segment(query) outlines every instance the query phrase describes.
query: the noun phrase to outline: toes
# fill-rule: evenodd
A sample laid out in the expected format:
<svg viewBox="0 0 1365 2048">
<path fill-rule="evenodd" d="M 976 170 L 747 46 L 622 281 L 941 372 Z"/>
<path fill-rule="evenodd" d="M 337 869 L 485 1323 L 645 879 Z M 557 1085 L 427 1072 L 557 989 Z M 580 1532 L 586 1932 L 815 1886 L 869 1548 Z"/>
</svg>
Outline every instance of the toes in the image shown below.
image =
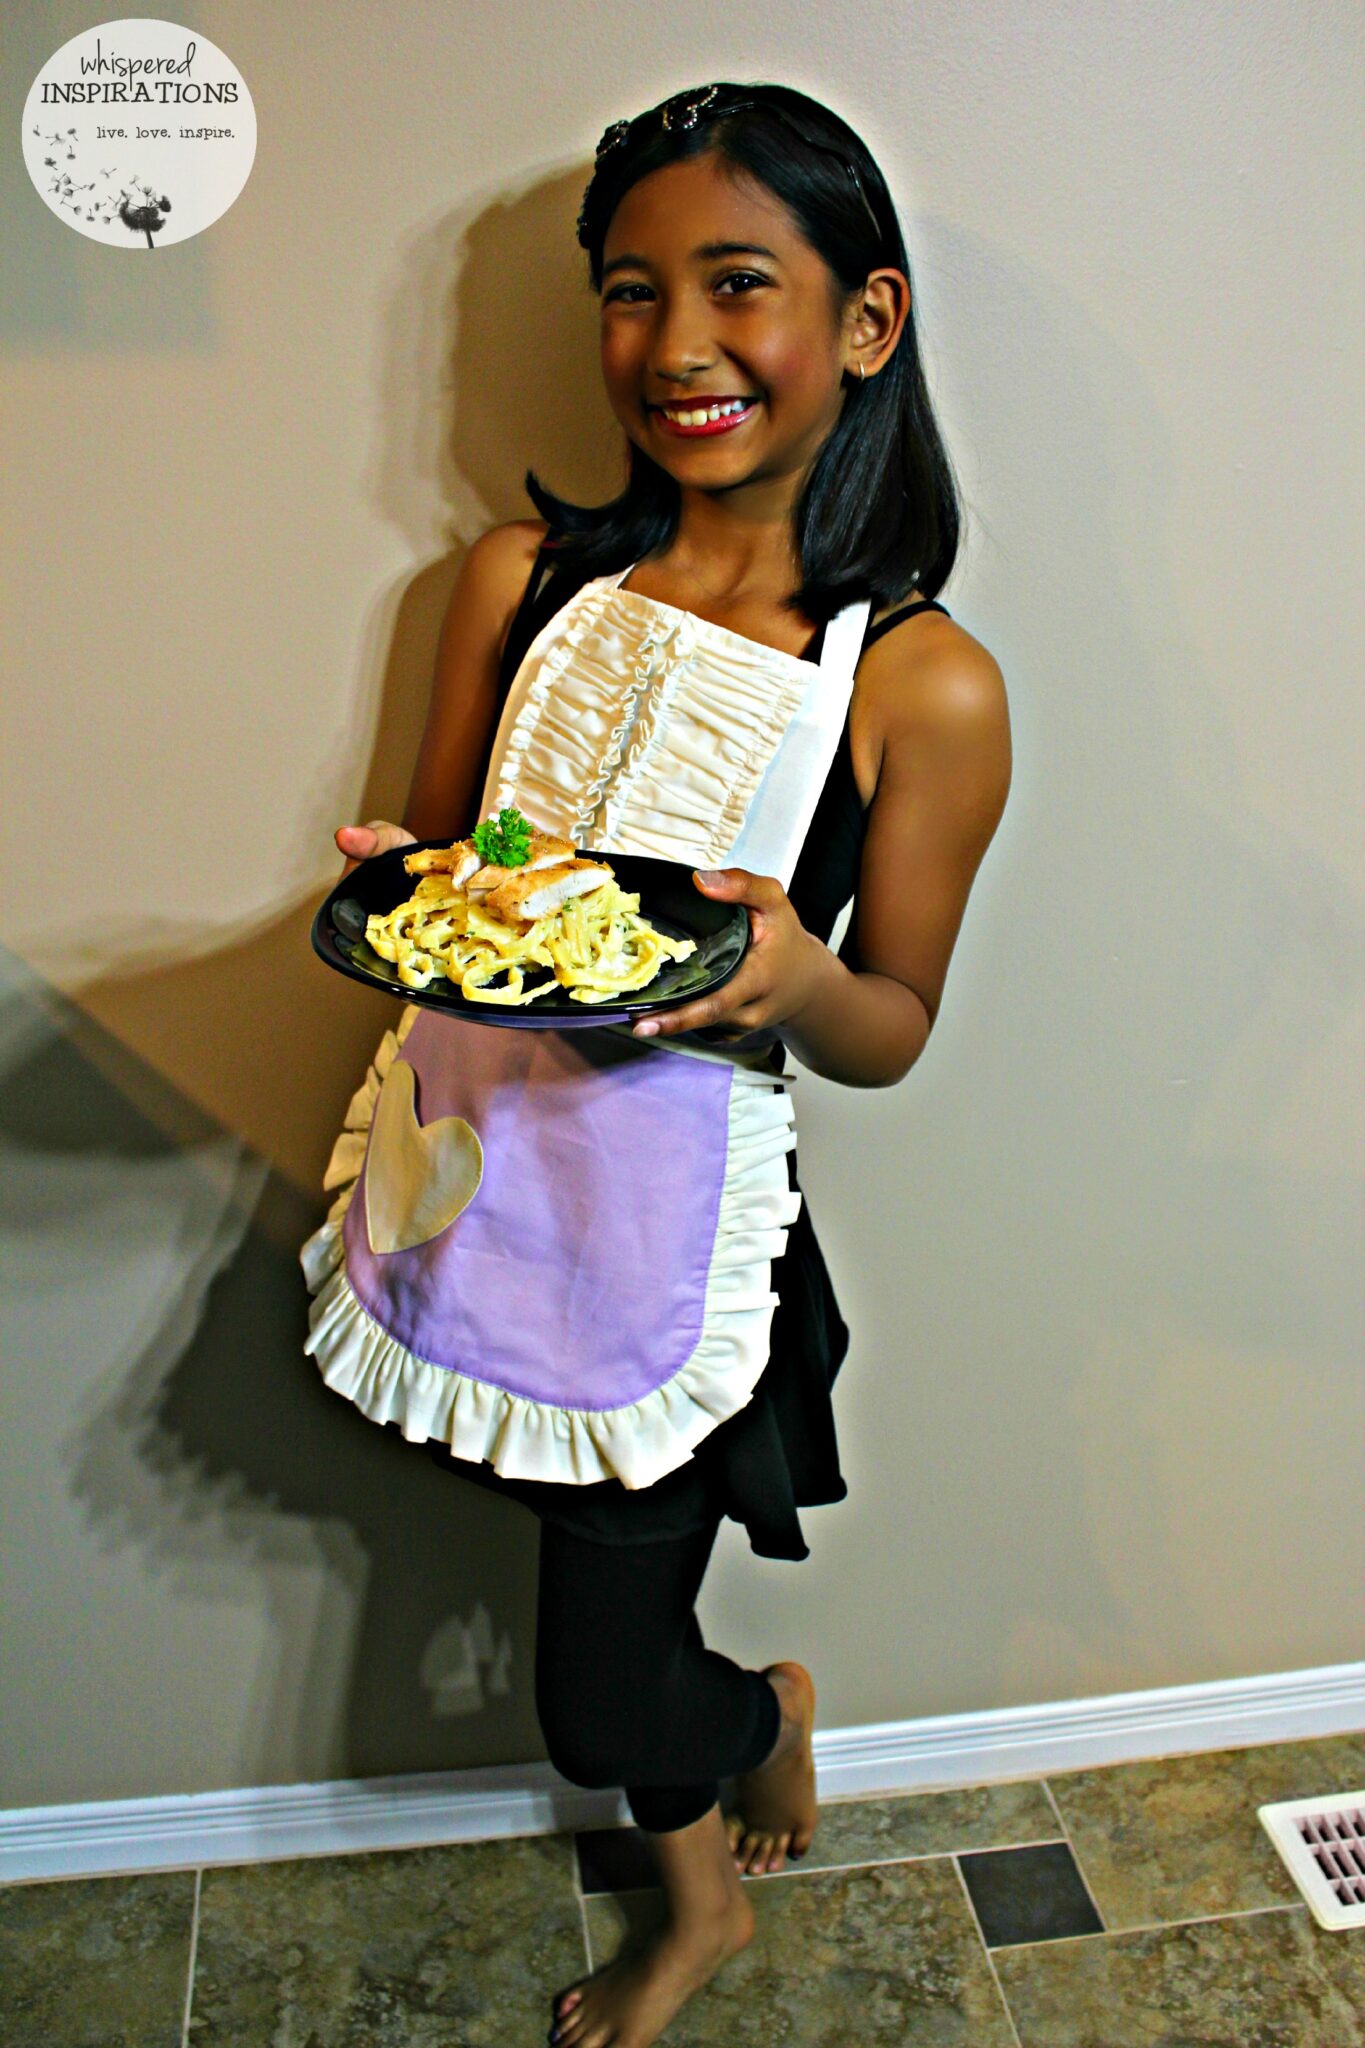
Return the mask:
<svg viewBox="0 0 1365 2048">
<path fill-rule="evenodd" d="M 740 1821 L 726 1829 L 730 1847 L 736 1869 L 743 1875 L 775 1874 L 786 1867 L 787 1863 L 800 1861 L 810 1846 L 811 1834 L 806 1835 L 804 1842 L 797 1831 L 787 1831 L 775 1836 L 744 1828 Z"/>
<path fill-rule="evenodd" d="M 780 1871 L 789 1857 L 796 1861 L 804 1851 L 790 1848 L 795 1838 L 789 1833 L 774 1836 L 743 1828 L 742 1822 L 727 1830 L 731 1852 L 737 1869 L 743 1874 L 757 1875 Z"/>
<path fill-rule="evenodd" d="M 583 2015 L 579 2004 L 566 2008 L 562 2003 L 558 2006 L 547 2040 L 552 2042 L 552 2048 L 578 2048 L 583 2030 Z M 576 1992 L 569 1995 L 581 2002 L 582 1993 Z"/>
</svg>

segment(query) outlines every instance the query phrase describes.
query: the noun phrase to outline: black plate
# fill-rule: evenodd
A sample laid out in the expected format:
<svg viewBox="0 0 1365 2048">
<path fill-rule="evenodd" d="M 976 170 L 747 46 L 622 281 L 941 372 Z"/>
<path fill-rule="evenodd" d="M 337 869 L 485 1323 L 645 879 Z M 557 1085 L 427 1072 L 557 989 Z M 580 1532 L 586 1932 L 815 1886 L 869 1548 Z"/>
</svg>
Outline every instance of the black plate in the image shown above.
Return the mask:
<svg viewBox="0 0 1365 2048">
<path fill-rule="evenodd" d="M 449 840 L 430 840 L 367 859 L 339 882 L 317 912 L 311 931 L 313 949 L 326 964 L 360 982 L 411 1002 L 498 1027 L 567 1029 L 626 1022 L 710 993 L 730 979 L 750 943 L 746 907 L 709 899 L 695 884 L 692 867 L 658 858 L 576 849 L 579 854 L 608 861 L 622 890 L 640 895 L 640 914 L 667 936 L 694 938 L 698 950 L 683 962 L 666 961 L 647 989 L 591 1006 L 575 1000 L 562 988 L 521 1007 L 473 1001 L 443 975 L 421 989 L 411 988 L 365 941 L 367 916 L 387 912 L 411 896 L 418 880 L 404 869 L 404 856 L 423 848 L 448 846 Z"/>
</svg>

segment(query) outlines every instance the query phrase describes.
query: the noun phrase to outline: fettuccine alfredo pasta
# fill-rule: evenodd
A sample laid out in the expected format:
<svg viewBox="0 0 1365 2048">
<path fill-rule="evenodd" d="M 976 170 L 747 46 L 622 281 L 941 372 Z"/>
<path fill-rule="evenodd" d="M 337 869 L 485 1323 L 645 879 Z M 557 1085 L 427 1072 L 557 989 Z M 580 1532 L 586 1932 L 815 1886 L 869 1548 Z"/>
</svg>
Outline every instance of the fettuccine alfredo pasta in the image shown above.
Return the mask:
<svg viewBox="0 0 1365 2048">
<path fill-rule="evenodd" d="M 694 940 L 667 937 L 639 914 L 639 894 L 622 891 L 608 862 L 577 856 L 571 843 L 529 826 L 519 812 L 509 809 L 480 825 L 470 839 L 404 856 L 406 871 L 420 877 L 411 896 L 388 912 L 369 915 L 365 934 L 371 948 L 395 967 L 402 983 L 419 990 L 444 975 L 472 1001 L 522 1006 L 562 987 L 579 1003 L 600 1003 L 647 986 L 666 960 L 686 960 L 696 949 Z M 527 969 L 549 971 L 528 983 Z"/>
</svg>

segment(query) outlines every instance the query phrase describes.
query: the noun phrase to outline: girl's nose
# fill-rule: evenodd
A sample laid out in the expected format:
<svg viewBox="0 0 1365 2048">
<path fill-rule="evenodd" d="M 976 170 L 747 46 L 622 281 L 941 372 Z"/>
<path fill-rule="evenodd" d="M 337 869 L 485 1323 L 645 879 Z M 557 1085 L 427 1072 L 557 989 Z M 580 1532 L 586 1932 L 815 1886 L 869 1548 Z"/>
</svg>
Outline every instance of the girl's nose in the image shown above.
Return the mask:
<svg viewBox="0 0 1365 2048">
<path fill-rule="evenodd" d="M 685 398 L 690 390 L 703 388 L 706 375 L 716 367 L 710 351 L 689 352 L 673 348 L 668 352 L 656 351 L 649 366 L 651 388 L 668 394 L 669 399 L 675 402 Z"/>
<path fill-rule="evenodd" d="M 698 377 L 716 367 L 716 353 L 703 321 L 699 319 L 697 308 L 676 302 L 661 314 L 653 334 L 649 369 L 659 388 L 682 384 L 689 379 L 695 384 Z M 676 395 L 684 395 L 680 387 Z"/>
</svg>

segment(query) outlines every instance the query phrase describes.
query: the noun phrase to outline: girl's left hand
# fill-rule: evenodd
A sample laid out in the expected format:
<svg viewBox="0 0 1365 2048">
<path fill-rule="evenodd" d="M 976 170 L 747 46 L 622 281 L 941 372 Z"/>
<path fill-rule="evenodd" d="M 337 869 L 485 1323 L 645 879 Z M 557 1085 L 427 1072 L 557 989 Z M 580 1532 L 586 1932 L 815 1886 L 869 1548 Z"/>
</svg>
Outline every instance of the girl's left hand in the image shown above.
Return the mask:
<svg viewBox="0 0 1365 2048">
<path fill-rule="evenodd" d="M 707 897 L 746 905 L 750 924 L 750 944 L 737 972 L 716 992 L 673 1010 L 656 1012 L 633 1026 L 632 1036 L 676 1035 L 718 1025 L 727 1026 L 727 1039 L 741 1039 L 787 1021 L 803 1009 L 815 994 L 829 950 L 803 927 L 784 889 L 775 877 L 754 874 L 740 867 L 716 871 L 694 871 L 694 883 Z"/>
</svg>

